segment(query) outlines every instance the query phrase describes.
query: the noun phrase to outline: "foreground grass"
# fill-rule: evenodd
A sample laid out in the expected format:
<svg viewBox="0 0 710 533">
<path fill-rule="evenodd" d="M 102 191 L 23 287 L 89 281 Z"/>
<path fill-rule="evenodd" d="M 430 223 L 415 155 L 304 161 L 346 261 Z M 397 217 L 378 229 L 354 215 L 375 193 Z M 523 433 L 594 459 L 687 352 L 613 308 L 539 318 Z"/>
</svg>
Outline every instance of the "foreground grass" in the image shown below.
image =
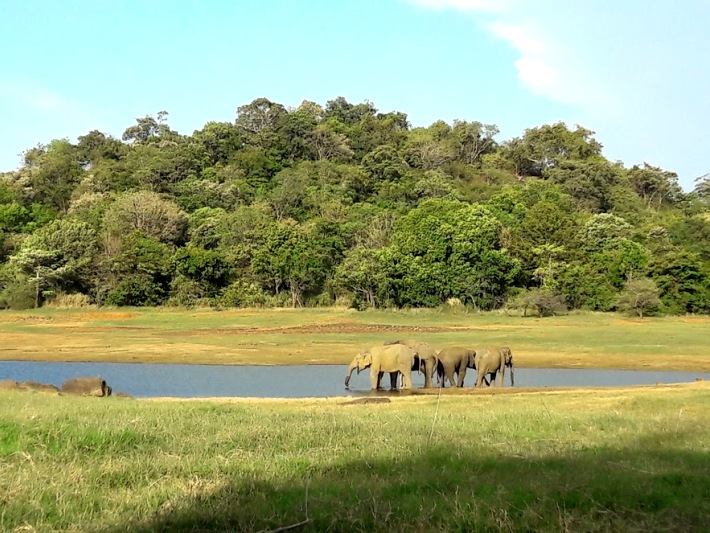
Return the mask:
<svg viewBox="0 0 710 533">
<path fill-rule="evenodd" d="M 34 393 L 0 392 L 0 531 L 255 531 L 272 529 L 310 519 L 299 531 L 708 531 L 710 527 L 710 423 L 710 384 L 696 383 L 690 385 L 555 393 L 526 393 L 470 397 L 436 396 L 394 398 L 391 404 L 343 405 L 346 399 L 298 400 L 200 400 L 172 401 L 57 397 Z"/>
<path fill-rule="evenodd" d="M 486 344 L 500 344 L 512 346 L 518 367 L 600 368 L 710 371 L 710 338 L 707 334 L 710 317 L 674 317 L 631 319 L 613 314 L 577 314 L 539 319 L 491 313 L 470 314 L 425 310 L 398 311 L 376 310 L 361 312 L 345 309 L 185 310 L 123 309 L 67 310 L 38 309 L 19 313 L 0 311 L 0 360 L 137 362 L 229 364 L 347 364 L 359 349 L 398 338 L 412 338 L 428 342 L 438 349 L 453 345 L 478 346 Z"/>
</svg>

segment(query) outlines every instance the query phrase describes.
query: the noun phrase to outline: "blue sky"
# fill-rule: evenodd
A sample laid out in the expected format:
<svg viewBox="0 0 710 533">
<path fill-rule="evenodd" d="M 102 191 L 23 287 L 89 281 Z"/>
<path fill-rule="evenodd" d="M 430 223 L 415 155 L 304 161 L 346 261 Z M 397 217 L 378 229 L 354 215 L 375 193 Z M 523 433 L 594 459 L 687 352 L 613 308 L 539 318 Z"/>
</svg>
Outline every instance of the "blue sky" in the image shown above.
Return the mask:
<svg viewBox="0 0 710 533">
<path fill-rule="evenodd" d="M 710 0 L 585 0 L 265 0 L 0 0 L 0 171 L 18 168 L 22 151 L 55 138 L 75 138 L 95 128 L 119 137 L 137 118 L 167 109 L 171 127 L 187 135 L 210 121 L 234 121 L 237 107 L 262 96 L 291 107 L 306 99 L 323 104 L 340 95 L 355 103 L 370 99 L 380 111 L 405 111 L 413 126 L 425 126 L 438 119 L 476 120 L 500 126 L 499 142 L 522 134 L 526 128 L 562 121 L 594 130 L 609 160 L 622 160 L 627 167 L 646 162 L 678 173 L 684 189 L 691 190 L 695 178 L 710 171 L 710 145 L 708 141 L 710 69 Z"/>
</svg>

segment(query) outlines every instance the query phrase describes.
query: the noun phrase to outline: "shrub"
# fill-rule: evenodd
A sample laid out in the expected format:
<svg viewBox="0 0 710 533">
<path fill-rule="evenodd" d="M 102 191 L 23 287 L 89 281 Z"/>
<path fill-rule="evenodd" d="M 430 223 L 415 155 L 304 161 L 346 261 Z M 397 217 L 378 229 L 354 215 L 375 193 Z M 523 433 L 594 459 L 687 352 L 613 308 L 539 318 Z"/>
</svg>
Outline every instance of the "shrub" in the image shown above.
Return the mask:
<svg viewBox="0 0 710 533">
<path fill-rule="evenodd" d="M 73 293 L 69 294 L 61 292 L 58 292 L 51 300 L 47 302 L 46 307 L 61 309 L 84 308 L 93 306 L 93 304 L 90 297 L 82 293 Z"/>
<path fill-rule="evenodd" d="M 167 302 L 168 305 L 175 306 L 191 307 L 196 305 L 205 296 L 203 287 L 200 283 L 183 275 L 177 275 L 172 281 L 170 287 L 170 296 Z"/>
<path fill-rule="evenodd" d="M 105 305 L 128 306 L 156 306 L 161 304 L 165 298 L 165 292 L 162 286 L 156 283 L 148 276 L 133 276 L 123 280 L 113 289 L 108 294 L 105 301 Z"/>
<path fill-rule="evenodd" d="M 219 305 L 227 307 L 239 307 L 243 308 L 250 307 L 268 307 L 271 300 L 268 295 L 255 284 L 243 280 L 239 280 L 229 285 L 221 296 L 217 300 Z"/>
<path fill-rule="evenodd" d="M 565 312 L 567 308 L 562 297 L 546 289 L 529 289 L 521 292 L 509 300 L 508 307 L 523 310 L 523 316 L 527 316 L 528 309 L 535 310 L 539 317 L 549 316 Z"/>
<path fill-rule="evenodd" d="M 639 318 L 643 318 L 644 314 L 652 313 L 658 311 L 662 304 L 660 298 L 660 290 L 652 279 L 646 278 L 631 279 L 627 282 L 623 291 L 617 299 L 617 307 L 623 311 L 632 311 L 636 313 Z"/>
</svg>

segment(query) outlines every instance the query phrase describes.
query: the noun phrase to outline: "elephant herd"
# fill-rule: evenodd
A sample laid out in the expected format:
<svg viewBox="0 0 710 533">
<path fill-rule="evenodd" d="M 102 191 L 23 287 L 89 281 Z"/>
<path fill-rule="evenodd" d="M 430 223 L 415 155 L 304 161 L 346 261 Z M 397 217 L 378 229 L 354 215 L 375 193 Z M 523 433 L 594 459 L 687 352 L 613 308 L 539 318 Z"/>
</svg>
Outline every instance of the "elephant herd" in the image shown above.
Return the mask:
<svg viewBox="0 0 710 533">
<path fill-rule="evenodd" d="M 511 386 L 514 386 L 513 356 L 509 347 L 487 347 L 475 349 L 460 347 L 445 348 L 438 352 L 425 342 L 406 340 L 397 340 L 374 346 L 356 355 L 348 367 L 344 386 L 348 388 L 353 371 L 357 370 L 358 374 L 363 370 L 370 368 L 370 381 L 372 390 L 381 389 L 381 379 L 386 372 L 390 375 L 390 384 L 392 389 L 397 388 L 398 380 L 401 375 L 401 389 L 412 388 L 411 371 L 419 371 L 425 375 L 424 389 L 432 387 L 435 373 L 440 387 L 445 387 L 447 382 L 453 387 L 463 387 L 467 369 L 477 370 L 476 387 L 481 387 L 484 382 L 488 386 L 495 381 L 500 372 L 500 387 L 504 386 L 505 369 L 510 367 Z"/>
</svg>

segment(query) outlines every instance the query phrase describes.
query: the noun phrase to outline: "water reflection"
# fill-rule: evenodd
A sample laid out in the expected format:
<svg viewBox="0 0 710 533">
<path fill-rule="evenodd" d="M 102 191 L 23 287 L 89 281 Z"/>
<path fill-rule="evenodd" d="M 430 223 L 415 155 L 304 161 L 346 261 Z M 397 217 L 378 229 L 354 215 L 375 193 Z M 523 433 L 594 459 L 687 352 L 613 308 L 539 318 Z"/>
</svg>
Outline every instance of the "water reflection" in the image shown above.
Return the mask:
<svg viewBox="0 0 710 533">
<path fill-rule="evenodd" d="M 18 381 L 38 381 L 59 386 L 67 379 L 79 376 L 102 376 L 115 390 L 137 397 L 278 397 L 284 398 L 350 396 L 360 395 L 370 391 L 369 370 L 352 375 L 350 391 L 343 388 L 347 365 L 245 366 L 115 363 L 76 363 L 0 361 L 0 378 Z M 710 372 L 678 372 L 576 369 L 538 369 L 516 368 L 516 388 L 527 387 L 626 386 L 690 382 L 699 377 L 710 381 Z M 423 387 L 424 376 L 414 372 L 412 378 L 414 387 Z M 472 387 L 475 382 L 475 372 L 467 377 L 465 387 Z M 389 387 L 388 376 L 382 383 Z M 509 375 L 505 384 L 509 387 Z"/>
</svg>

